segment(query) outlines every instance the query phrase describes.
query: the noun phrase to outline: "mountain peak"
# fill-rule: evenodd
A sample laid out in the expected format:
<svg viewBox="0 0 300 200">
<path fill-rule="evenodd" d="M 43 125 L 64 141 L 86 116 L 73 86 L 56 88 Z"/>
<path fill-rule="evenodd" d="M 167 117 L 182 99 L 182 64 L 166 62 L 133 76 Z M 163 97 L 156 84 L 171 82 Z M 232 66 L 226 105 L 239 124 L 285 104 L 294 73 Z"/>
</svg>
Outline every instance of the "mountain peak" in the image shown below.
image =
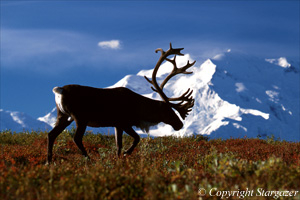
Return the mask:
<svg viewBox="0 0 300 200">
<path fill-rule="evenodd" d="M 38 117 L 40 118 L 36 119 L 42 122 L 44 122 L 48 124 L 52 127 L 54 127 L 54 126 L 56 122 L 56 115 L 57 111 L 56 107 L 54 108 L 53 108 L 51 112 L 47 114 L 43 117 Z"/>
</svg>

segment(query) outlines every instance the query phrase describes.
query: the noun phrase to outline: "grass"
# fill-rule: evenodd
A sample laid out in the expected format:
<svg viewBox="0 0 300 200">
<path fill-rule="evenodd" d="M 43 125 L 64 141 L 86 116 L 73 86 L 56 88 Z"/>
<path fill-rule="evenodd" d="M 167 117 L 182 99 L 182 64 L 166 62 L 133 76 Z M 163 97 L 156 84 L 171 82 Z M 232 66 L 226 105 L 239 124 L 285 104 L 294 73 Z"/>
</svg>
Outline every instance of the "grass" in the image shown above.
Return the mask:
<svg viewBox="0 0 300 200">
<path fill-rule="evenodd" d="M 117 159 L 114 136 L 87 133 L 84 137 L 84 144 L 92 160 L 85 159 L 72 141 L 71 132 L 65 131 L 58 137 L 54 146 L 54 161 L 52 165 L 46 166 L 47 132 L 13 133 L 6 131 L 0 133 L 0 199 L 132 199 L 217 199 L 230 197 L 228 191 L 233 191 L 231 199 L 241 199 L 244 194 L 244 199 L 300 199 L 300 194 L 295 192 L 289 197 L 284 197 L 284 191 L 300 191 L 300 143 L 281 141 L 270 138 L 266 140 L 258 139 L 233 139 L 223 140 L 219 139 L 211 140 L 202 136 L 197 136 L 182 138 L 169 137 L 149 138 L 143 138 L 132 155 L 125 158 Z M 132 141 L 131 137 L 123 135 L 123 144 L 125 149 L 129 147 Z"/>
</svg>

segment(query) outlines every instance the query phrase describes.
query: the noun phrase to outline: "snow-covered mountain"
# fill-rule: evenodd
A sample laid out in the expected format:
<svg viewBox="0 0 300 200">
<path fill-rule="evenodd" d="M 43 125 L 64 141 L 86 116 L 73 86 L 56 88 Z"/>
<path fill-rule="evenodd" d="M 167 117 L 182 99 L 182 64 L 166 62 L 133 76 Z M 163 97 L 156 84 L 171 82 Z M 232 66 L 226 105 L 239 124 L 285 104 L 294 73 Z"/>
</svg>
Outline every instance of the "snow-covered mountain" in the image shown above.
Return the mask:
<svg viewBox="0 0 300 200">
<path fill-rule="evenodd" d="M 197 63 L 189 70 L 194 72 L 190 75 L 178 75 L 171 79 L 165 86 L 164 91 L 169 97 L 174 96 L 178 96 L 190 88 L 194 90 L 195 104 L 192 111 L 184 122 L 184 127 L 179 131 L 174 131 L 171 126 L 162 123 L 150 130 L 150 135 L 155 136 L 173 135 L 180 136 L 188 136 L 194 134 L 199 134 L 208 135 L 212 138 L 260 137 L 264 138 L 273 135 L 277 138 L 284 139 L 290 141 L 300 141 L 299 114 L 300 105 L 299 88 L 299 63 L 294 63 L 283 57 L 276 59 L 273 58 L 263 59 L 237 52 L 227 50 L 227 51 L 212 58 L 208 59 L 202 63 Z M 111 87 L 117 87 L 121 86 L 126 87 L 138 93 L 153 99 L 160 99 L 159 95 L 151 90 L 151 86 L 144 78 L 144 76 L 151 77 L 152 70 L 143 70 L 135 75 L 128 75 Z M 172 69 L 172 65 L 167 62 L 163 64 L 158 72 L 157 82 L 161 82 Z M 51 113 L 38 119 L 51 125 L 55 122 L 56 111 L 54 108 Z M 187 60 L 194 61 L 187 53 L 185 56 L 177 56 L 177 65 L 182 66 L 186 64 Z M 113 132 L 113 129 L 107 128 L 95 129 L 96 130 Z"/>
<path fill-rule="evenodd" d="M 30 131 L 34 130 L 38 131 L 51 130 L 52 128 L 49 124 L 38 120 L 33 118 L 30 116 L 22 112 L 10 111 L 5 111 L 2 109 L 0 109 L 0 126 L 1 130 L 9 130 L 19 132 L 26 131 Z"/>
<path fill-rule="evenodd" d="M 184 128 L 179 131 L 174 131 L 169 125 L 161 124 L 151 130 L 150 134 L 154 136 L 172 135 L 183 136 L 188 136 L 194 134 L 210 135 L 211 138 L 250 137 L 265 137 L 273 135 L 277 138 L 288 140 L 300 140 L 299 119 L 299 63 L 295 63 L 289 64 L 286 58 L 272 59 L 262 59 L 229 50 L 221 54 L 217 55 L 200 64 L 194 66 L 191 70 L 194 74 L 174 77 L 165 87 L 165 93 L 169 96 L 178 96 L 190 88 L 194 90 L 195 103 L 193 110 L 184 122 Z M 151 77 L 152 70 L 142 70 L 136 75 L 128 75 L 111 87 L 123 86 L 127 87 L 136 92 L 155 99 L 160 99 L 158 95 L 150 89 L 150 85 L 145 81 L 143 76 Z M 172 67 L 170 63 L 165 63 L 162 67 L 158 74 L 158 81 L 163 80 L 166 75 L 171 71 Z M 181 57 L 177 57 L 178 67 L 186 64 L 187 60 L 194 60 L 188 55 Z"/>
</svg>

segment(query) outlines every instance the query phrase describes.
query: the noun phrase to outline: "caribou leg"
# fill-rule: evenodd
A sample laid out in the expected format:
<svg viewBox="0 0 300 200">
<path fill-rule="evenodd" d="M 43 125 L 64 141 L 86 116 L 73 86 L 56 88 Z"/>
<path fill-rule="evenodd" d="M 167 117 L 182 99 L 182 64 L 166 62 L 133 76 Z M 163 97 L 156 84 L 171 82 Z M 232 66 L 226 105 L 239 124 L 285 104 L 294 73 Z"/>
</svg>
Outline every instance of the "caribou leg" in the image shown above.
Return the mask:
<svg viewBox="0 0 300 200">
<path fill-rule="evenodd" d="M 117 156 L 120 157 L 122 146 L 122 141 L 123 129 L 122 129 L 119 127 L 115 127 L 115 138 L 117 149 Z"/>
<path fill-rule="evenodd" d="M 140 140 L 140 136 L 134 131 L 132 127 L 128 127 L 123 130 L 129 135 L 134 138 L 133 144 L 132 145 L 129 149 L 124 152 L 124 155 L 127 155 L 125 154 L 130 155 L 133 151 L 135 147 L 136 147 Z"/>
<path fill-rule="evenodd" d="M 84 156 L 88 158 L 89 158 L 89 157 L 86 150 L 85 149 L 82 143 L 82 139 L 86 129 L 86 124 L 78 122 L 77 120 L 76 123 L 76 127 L 77 125 L 74 138 L 74 141 L 77 146 L 81 151 Z"/>
<path fill-rule="evenodd" d="M 68 121 L 68 116 L 59 116 L 57 119 L 56 125 L 55 126 L 48 134 L 48 148 L 47 163 L 45 164 L 50 164 L 52 162 L 52 158 L 53 146 L 54 142 L 57 137 L 66 127 L 70 125 L 71 121 Z"/>
</svg>

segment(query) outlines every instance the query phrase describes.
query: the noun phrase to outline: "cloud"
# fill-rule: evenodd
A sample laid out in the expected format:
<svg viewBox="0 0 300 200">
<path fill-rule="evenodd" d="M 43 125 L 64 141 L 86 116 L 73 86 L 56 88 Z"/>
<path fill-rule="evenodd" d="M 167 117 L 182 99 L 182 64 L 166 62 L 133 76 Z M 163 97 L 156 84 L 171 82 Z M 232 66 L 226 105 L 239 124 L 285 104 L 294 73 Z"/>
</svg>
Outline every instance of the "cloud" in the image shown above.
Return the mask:
<svg viewBox="0 0 300 200">
<path fill-rule="evenodd" d="M 20 70 L 21 69 L 42 73 L 52 74 L 66 70 L 74 69 L 87 68 L 102 69 L 109 65 L 112 68 L 118 69 L 126 67 L 131 69 L 141 67 L 135 63 L 145 63 L 143 60 L 145 56 L 149 56 L 143 50 L 131 51 L 130 46 L 128 51 L 122 51 L 122 44 L 121 40 L 104 41 L 99 42 L 99 37 L 95 37 L 91 35 L 66 30 L 56 29 L 1 29 L 1 68 L 16 70 Z M 99 43 L 102 45 L 107 44 L 105 48 L 116 49 L 116 48 L 121 49 L 117 53 L 113 51 L 108 51 L 102 47 L 95 45 Z M 112 54 L 114 57 L 112 60 Z"/>
<path fill-rule="evenodd" d="M 98 47 L 99 46 L 104 49 L 120 49 L 120 41 L 118 40 L 111 40 L 109 41 L 102 41 L 98 43 Z"/>
</svg>

